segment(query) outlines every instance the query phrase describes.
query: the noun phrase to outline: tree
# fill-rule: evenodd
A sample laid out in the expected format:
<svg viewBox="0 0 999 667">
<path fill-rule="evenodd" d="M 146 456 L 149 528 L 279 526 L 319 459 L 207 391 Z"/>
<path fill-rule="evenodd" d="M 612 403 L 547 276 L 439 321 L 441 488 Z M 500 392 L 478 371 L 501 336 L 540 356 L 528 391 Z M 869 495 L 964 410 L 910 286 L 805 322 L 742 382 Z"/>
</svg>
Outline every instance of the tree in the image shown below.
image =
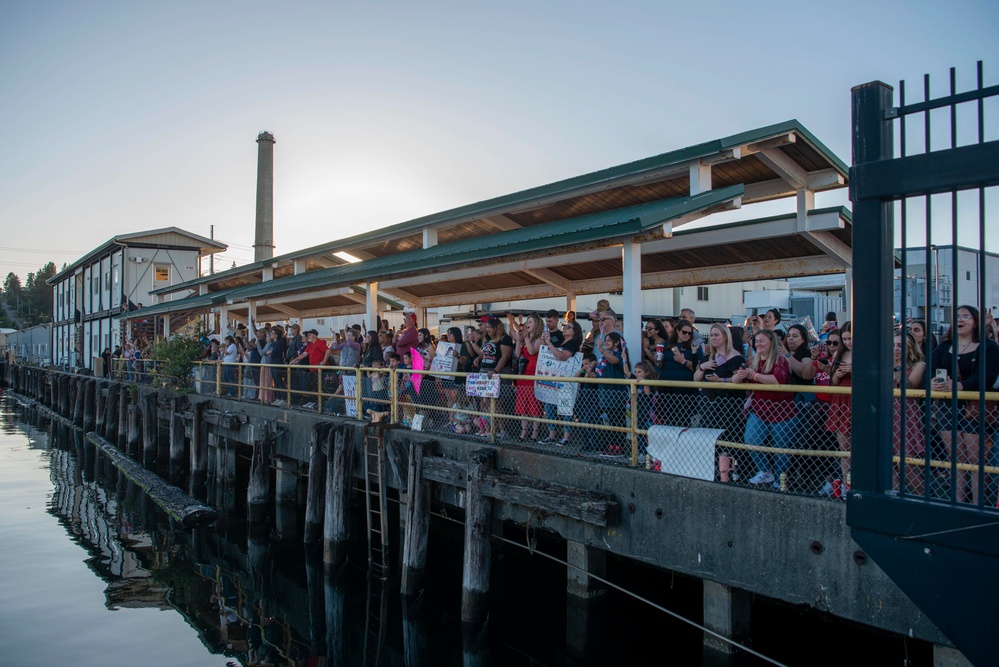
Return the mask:
<svg viewBox="0 0 999 667">
<path fill-rule="evenodd" d="M 5 280 L 3 286 L 3 290 L 10 305 L 14 305 L 16 303 L 16 299 L 20 294 L 22 289 L 20 277 L 12 272 L 9 272 Z"/>
</svg>

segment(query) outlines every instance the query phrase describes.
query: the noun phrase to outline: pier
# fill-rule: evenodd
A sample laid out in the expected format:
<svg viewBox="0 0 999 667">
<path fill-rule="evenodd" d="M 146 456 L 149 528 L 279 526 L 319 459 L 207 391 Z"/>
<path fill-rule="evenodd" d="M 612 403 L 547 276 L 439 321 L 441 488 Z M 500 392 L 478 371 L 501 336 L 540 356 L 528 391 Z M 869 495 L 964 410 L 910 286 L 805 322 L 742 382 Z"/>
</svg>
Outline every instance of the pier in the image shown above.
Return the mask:
<svg viewBox="0 0 999 667">
<path fill-rule="evenodd" d="M 318 543 L 320 558 L 328 572 L 343 567 L 351 543 L 368 541 L 369 571 L 381 577 L 399 574 L 400 595 L 418 595 L 429 555 L 426 550 L 431 512 L 456 518 L 465 525 L 462 619 L 474 627 L 488 616 L 490 591 L 499 573 L 490 571 L 490 553 L 505 525 L 527 533 L 540 532 L 564 547 L 565 584 L 572 616 L 584 623 L 603 594 L 604 563 L 609 555 L 699 579 L 703 587 L 703 621 L 708 649 L 734 653 L 738 644 L 752 624 L 750 600 L 754 595 L 808 607 L 836 617 L 946 647 L 950 643 L 851 538 L 845 519 L 845 503 L 659 473 L 638 466 L 556 456 L 513 444 L 472 442 L 461 438 L 378 425 L 306 411 L 196 395 L 174 396 L 158 389 L 4 363 L 1 377 L 9 394 L 82 432 L 84 420 L 102 395 L 105 417 L 87 437 L 129 448 L 111 411 L 132 413 L 142 423 L 129 431 L 142 437 L 129 453 L 135 463 L 184 465 L 185 492 L 227 514 L 236 494 L 247 494 L 249 527 L 271 517 L 284 540 Z M 372 527 L 366 456 L 382 461 L 378 494 L 394 506 Z M 372 568 L 372 530 L 383 526 L 384 569 Z M 587 632 L 570 623 L 582 652 Z M 245 489 L 231 488 L 234 479 L 249 479 Z M 249 475 L 236 475 L 236 466 L 249 466 Z M 306 525 L 306 535 L 295 534 L 298 524 Z"/>
</svg>

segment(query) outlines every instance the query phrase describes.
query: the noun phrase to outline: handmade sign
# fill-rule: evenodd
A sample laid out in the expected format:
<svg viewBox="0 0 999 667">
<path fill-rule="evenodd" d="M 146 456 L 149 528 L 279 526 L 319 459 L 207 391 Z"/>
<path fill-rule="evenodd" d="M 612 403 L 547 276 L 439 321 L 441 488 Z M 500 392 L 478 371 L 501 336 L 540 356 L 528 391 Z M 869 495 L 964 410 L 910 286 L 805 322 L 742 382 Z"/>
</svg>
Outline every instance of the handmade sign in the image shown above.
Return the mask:
<svg viewBox="0 0 999 667">
<path fill-rule="evenodd" d="M 458 359 L 454 356 L 454 352 L 458 346 L 456 344 L 448 342 L 438 342 L 436 349 L 436 355 L 431 363 L 430 372 L 455 372 Z M 437 377 L 446 378 L 452 378 L 448 376 L 437 375 Z"/>
<path fill-rule="evenodd" d="M 543 345 L 539 352 L 534 390 L 535 396 L 539 401 L 558 406 L 558 413 L 563 416 L 572 416 L 579 384 L 574 382 L 559 382 L 544 378 L 574 378 L 581 368 L 583 354 L 578 353 L 564 361 L 559 361 L 554 355 L 549 346 Z"/>
<path fill-rule="evenodd" d="M 470 396 L 476 396 L 490 398 L 499 398 L 500 390 L 500 375 L 494 375 L 491 379 L 488 374 L 480 373 L 468 375 L 466 383 L 466 394 Z"/>
</svg>

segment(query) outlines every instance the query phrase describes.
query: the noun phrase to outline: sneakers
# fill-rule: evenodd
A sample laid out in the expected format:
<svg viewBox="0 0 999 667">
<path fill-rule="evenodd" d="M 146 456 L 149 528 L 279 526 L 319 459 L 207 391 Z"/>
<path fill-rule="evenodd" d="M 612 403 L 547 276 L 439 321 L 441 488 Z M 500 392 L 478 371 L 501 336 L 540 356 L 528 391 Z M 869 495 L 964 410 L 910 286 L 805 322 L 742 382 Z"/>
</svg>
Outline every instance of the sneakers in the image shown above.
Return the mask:
<svg viewBox="0 0 999 667">
<path fill-rule="evenodd" d="M 307 402 L 302 405 L 303 408 L 308 409 L 315 409 L 316 407 L 316 403 L 314 402 Z"/>
<path fill-rule="evenodd" d="M 556 440 L 550 435 L 546 435 L 536 442 L 539 444 L 546 445 L 553 444 Z"/>
<path fill-rule="evenodd" d="M 749 484 L 756 485 L 769 484 L 773 484 L 775 480 L 774 476 L 772 473 L 765 471 L 759 471 L 754 477 L 749 480 Z"/>
<path fill-rule="evenodd" d="M 277 399 L 279 400 L 275 400 L 272 404 L 273 406 L 277 406 L 279 407 L 288 405 L 286 401 L 281 399 Z"/>
</svg>

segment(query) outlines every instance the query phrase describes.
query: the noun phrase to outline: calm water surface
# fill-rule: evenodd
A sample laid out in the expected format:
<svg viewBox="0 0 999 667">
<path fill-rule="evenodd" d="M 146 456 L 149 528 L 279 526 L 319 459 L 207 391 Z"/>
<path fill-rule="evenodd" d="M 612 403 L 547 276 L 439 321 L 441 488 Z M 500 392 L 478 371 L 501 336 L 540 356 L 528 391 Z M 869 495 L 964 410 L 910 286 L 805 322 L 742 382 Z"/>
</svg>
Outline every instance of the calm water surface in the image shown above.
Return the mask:
<svg viewBox="0 0 999 667">
<path fill-rule="evenodd" d="M 207 490 L 226 513 L 213 527 L 192 532 L 174 524 L 77 434 L 31 416 L 9 399 L 0 399 L 0 636 L 0 665 L 126 666 L 343 665 L 675 665 L 724 664 L 746 667 L 767 664 L 744 653 L 728 664 L 702 654 L 701 632 L 612 590 L 591 613 L 588 630 L 566 604 L 564 567 L 507 544 L 495 546 L 492 615 L 485 632 L 473 637 L 462 634 L 457 618 L 460 610 L 462 526 L 437 518 L 430 541 L 427 590 L 420 602 L 408 608 L 400 602 L 397 582 L 379 583 L 354 566 L 335 579 L 325 576 L 320 562 L 308 557 L 299 539 L 279 541 L 273 524 L 248 534 L 239 495 L 232 487 Z M 845 656 L 820 648 L 862 642 L 867 664 L 900 664 L 907 651 L 914 664 L 927 664 L 927 646 L 837 623 L 811 613 L 759 601 L 754 602 L 754 647 L 789 664 L 842 665 Z M 700 581 L 609 557 L 607 577 L 688 617 L 700 620 Z M 565 557 L 564 545 L 536 534 L 536 548 Z M 567 646 L 567 627 L 576 638 L 587 637 L 585 656 Z M 352 562 L 364 562 L 363 540 L 354 539 Z M 522 529 L 507 527 L 505 537 L 522 542 L 529 538 Z M 241 461 L 234 488 L 245 489 L 245 467 Z"/>
</svg>

